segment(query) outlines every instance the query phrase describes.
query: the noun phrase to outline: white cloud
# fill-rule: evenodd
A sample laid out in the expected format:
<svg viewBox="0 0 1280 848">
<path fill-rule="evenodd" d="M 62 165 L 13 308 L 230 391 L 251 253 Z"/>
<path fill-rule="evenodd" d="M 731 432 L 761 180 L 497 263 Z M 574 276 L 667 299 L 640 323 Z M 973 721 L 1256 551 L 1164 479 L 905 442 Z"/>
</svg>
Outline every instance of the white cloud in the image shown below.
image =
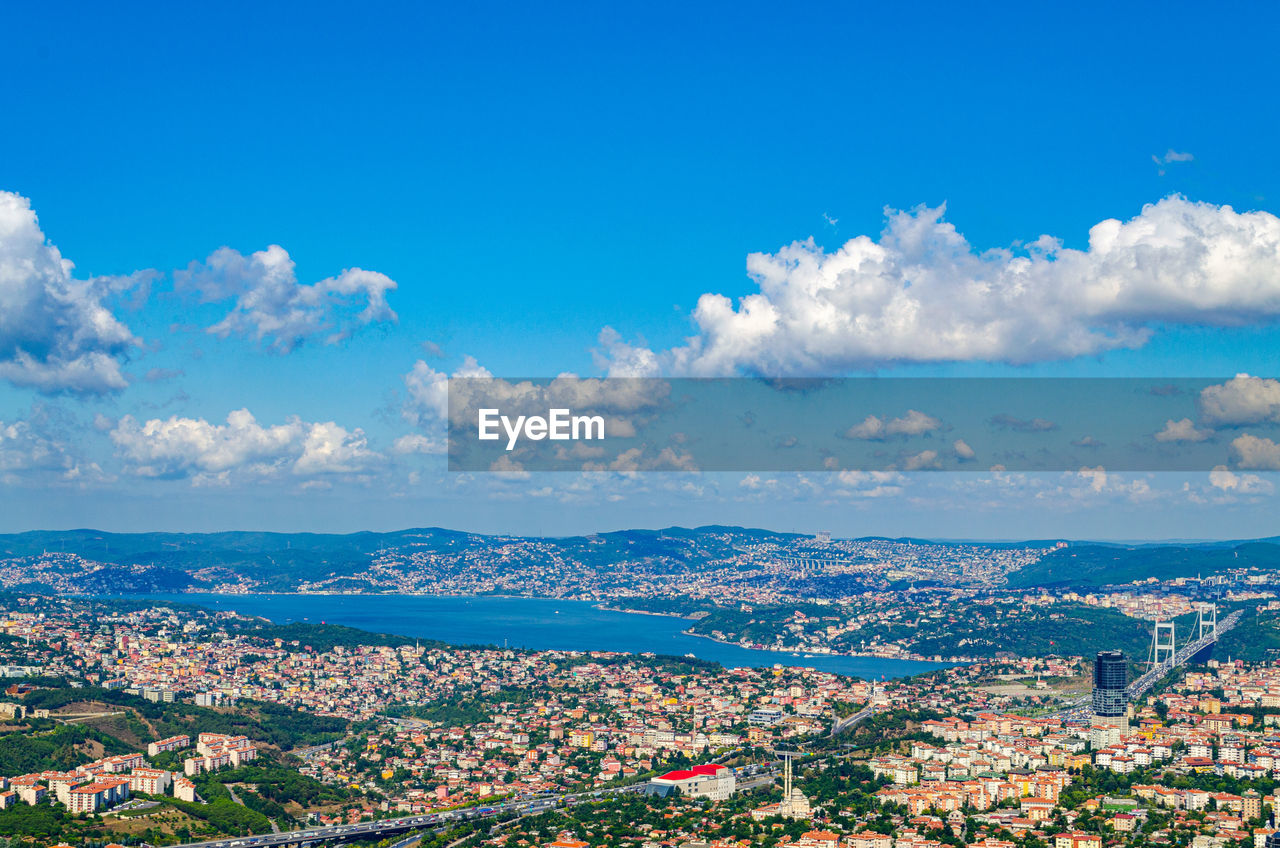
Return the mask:
<svg viewBox="0 0 1280 848">
<path fill-rule="evenodd" d="M 1197 325 L 1237 325 L 1270 322 L 1280 318 L 1280 218 L 1264 211 L 1246 212 L 1172 196 L 1146 207 L 1130 221 L 1104 220 L 1091 228 L 1087 250 L 1066 249 L 1058 239 L 1043 235 L 1020 254 L 1004 249 L 977 251 L 943 216 L 943 207 L 891 213 L 879 240 L 860 235 L 830 254 L 810 240 L 789 245 L 774 253 L 749 255 L 746 269 L 760 289 L 735 303 L 720 294 L 703 294 L 692 316 L 699 331 L 684 345 L 653 356 L 664 373 L 709 376 L 743 373 L 773 376 L 840 373 L 906 362 L 987 361 L 1018 363 L 1064 359 L 1145 344 L 1158 323 Z M 648 363 L 650 352 L 627 346 L 624 361 Z"/>
<path fill-rule="evenodd" d="M 598 335 L 598 347 L 592 352 L 596 365 L 606 370 L 609 377 L 632 378 L 646 378 L 659 376 L 661 369 L 657 354 L 641 345 L 633 345 L 625 342 L 617 331 L 610 327 L 605 327 Z"/>
<path fill-rule="evenodd" d="M 1232 441 L 1231 446 L 1232 452 L 1238 466 L 1243 469 L 1280 471 L 1280 444 L 1268 439 L 1247 434 L 1243 434 Z"/>
<path fill-rule="evenodd" d="M 1242 373 L 1223 384 L 1207 387 L 1201 391 L 1197 401 L 1201 421 L 1211 426 L 1236 426 L 1269 422 L 1280 423 L 1280 381 L 1250 376 Z"/>
<path fill-rule="evenodd" d="M 892 419 L 886 425 L 886 432 L 890 435 L 920 435 L 942 428 L 942 422 L 936 418 L 916 410 L 912 409 L 903 417 Z"/>
<path fill-rule="evenodd" d="M 863 440 L 876 440 L 884 438 L 885 432 L 884 420 L 874 415 L 868 415 L 862 422 L 849 428 L 844 434 L 844 438 Z"/>
<path fill-rule="evenodd" d="M 502 455 L 490 465 L 489 471 L 513 479 L 528 479 L 532 476 L 523 469 L 522 465 L 507 455 Z"/>
<path fill-rule="evenodd" d="M 328 474 L 352 474 L 368 470 L 381 459 L 380 455 L 369 449 L 367 439 L 360 428 L 350 431 L 332 422 L 318 422 L 309 425 L 302 444 L 302 452 L 292 466 L 293 473 L 306 476 Z"/>
<path fill-rule="evenodd" d="M 402 410 L 403 417 L 412 424 L 423 426 L 430 422 L 446 423 L 448 412 L 448 373 L 432 367 L 422 360 L 418 360 L 403 379 L 408 393 L 408 399 Z M 451 375 L 456 378 L 490 378 L 494 376 L 472 357 L 468 355 L 461 366 Z"/>
<path fill-rule="evenodd" d="M 842 486 L 853 488 L 879 487 L 888 485 L 901 486 L 907 481 L 900 473 L 891 471 L 868 471 L 846 470 L 838 472 L 835 476 L 838 483 Z"/>
<path fill-rule="evenodd" d="M 962 461 L 966 461 L 973 460 L 976 456 L 976 452 L 963 439 L 958 439 L 953 442 L 953 450 L 958 458 Z"/>
<path fill-rule="evenodd" d="M 1106 470 L 1101 466 L 1095 467 L 1083 467 L 1077 472 L 1079 477 L 1088 483 L 1090 489 L 1094 492 L 1102 492 L 1107 488 L 1108 480 L 1108 476 Z"/>
<path fill-rule="evenodd" d="M 943 425 L 939 419 L 916 410 L 911 409 L 904 416 L 886 420 L 870 414 L 863 421 L 846 430 L 844 438 L 864 440 L 880 440 L 894 436 L 906 436 L 921 435 L 941 429 Z"/>
<path fill-rule="evenodd" d="M 845 471 L 811 474 L 784 474 L 776 476 L 764 476 L 757 474 L 747 474 L 738 481 L 738 501 L 789 501 L 812 500 L 830 505 L 861 502 L 897 497 L 903 494 L 910 483 L 908 476 L 896 471 Z"/>
<path fill-rule="evenodd" d="M 1216 489 L 1243 494 L 1271 494 L 1274 490 L 1274 485 L 1255 474 L 1244 474 L 1238 475 L 1229 470 L 1226 466 L 1217 466 L 1210 473 L 1209 477 L 1211 486 Z"/>
<path fill-rule="evenodd" d="M 140 422 L 126 414 L 108 435 L 134 474 L 147 477 L 192 478 L 201 483 L 226 482 L 232 473 L 260 477 L 274 476 L 286 472 L 301 476 L 357 473 L 374 467 L 382 457 L 370 449 L 360 428 L 350 431 L 332 422 L 307 423 L 293 416 L 283 424 L 263 427 L 246 408 L 229 413 L 225 424 L 217 425 L 200 418 L 173 417 Z"/>
<path fill-rule="evenodd" d="M 835 493 L 842 497 L 867 500 L 896 497 L 904 493 L 909 479 L 897 472 L 887 471 L 842 471 L 834 475 L 837 486 Z M 819 480 L 824 479 L 825 475 L 818 475 Z"/>
<path fill-rule="evenodd" d="M 119 362 L 140 340 L 104 306 L 104 299 L 150 281 L 150 271 L 128 277 L 81 280 L 72 279 L 73 263 L 63 258 L 57 247 L 48 243 L 28 200 L 14 193 L 0 191 L 0 379 L 46 392 L 102 393 L 121 389 L 128 385 Z"/>
<path fill-rule="evenodd" d="M 1191 419 L 1185 418 L 1176 421 L 1171 419 L 1166 421 L 1164 428 L 1152 435 L 1157 442 L 1198 442 L 1205 441 L 1213 435 L 1213 431 L 1206 429 L 1197 429 Z"/>
<path fill-rule="evenodd" d="M 939 461 L 937 451 L 931 450 L 926 450 L 908 457 L 904 461 L 903 466 L 906 471 L 914 471 L 939 468 Z"/>
<path fill-rule="evenodd" d="M 587 461 L 582 464 L 582 471 L 597 472 L 608 471 L 630 473 L 642 471 L 677 471 L 694 472 L 699 471 L 690 453 L 665 446 L 655 454 L 648 451 L 647 446 L 637 446 L 621 452 L 607 462 Z"/>
<path fill-rule="evenodd" d="M 298 283 L 294 262 L 280 245 L 272 245 L 247 257 L 226 246 L 212 253 L 204 263 L 192 262 L 186 271 L 174 274 L 178 289 L 196 292 L 202 301 L 213 302 L 235 297 L 236 301 L 231 311 L 220 321 L 206 330 L 223 338 L 234 335 L 252 339 L 280 352 L 289 352 L 308 339 L 321 338 L 330 345 L 348 338 L 359 326 L 398 320 L 386 301 L 386 292 L 397 289 L 397 284 L 384 274 L 357 268 L 344 269 L 339 275 L 308 285 Z"/>
</svg>

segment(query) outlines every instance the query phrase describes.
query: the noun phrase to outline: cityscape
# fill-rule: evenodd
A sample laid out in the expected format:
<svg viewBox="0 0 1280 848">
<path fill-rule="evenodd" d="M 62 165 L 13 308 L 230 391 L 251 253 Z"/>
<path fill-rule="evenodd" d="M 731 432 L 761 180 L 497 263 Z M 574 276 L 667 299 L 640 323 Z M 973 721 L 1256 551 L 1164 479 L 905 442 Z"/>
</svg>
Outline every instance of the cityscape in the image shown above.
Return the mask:
<svg viewBox="0 0 1280 848">
<path fill-rule="evenodd" d="M 742 628 L 752 663 L 729 666 L 695 656 L 527 646 L 457 646 L 434 638 L 357 629 L 337 621 L 275 620 L 207 604 L 257 596 L 203 591 L 147 597 L 6 589 L 0 609 L 0 716 L 0 820 L 12 845 L 470 845 L 799 846 L 942 846 L 1266 845 L 1280 760 L 1280 572 L 1251 565 L 1216 569 L 1214 548 L 1204 548 L 1204 574 L 1094 586 L 1089 578 L 1015 589 L 1044 572 L 1044 558 L 1091 550 L 1074 542 L 992 548 L 966 544 L 790 538 L 761 542 L 758 533 L 715 528 L 716 554 L 756 578 L 732 595 L 721 568 L 708 568 L 703 590 L 689 570 L 635 570 L 638 582 L 564 593 L 645 621 L 673 620 L 711 645 L 733 643 Z M 871 662 L 915 659 L 912 672 L 857 676 L 815 668 L 816 661 L 849 650 Z M 878 559 L 896 587 L 846 582 L 861 557 Z M 462 604 L 511 590 L 477 571 Z M 66 552 L 31 560 L 83 569 L 90 560 Z M 804 580 L 781 593 L 770 583 L 784 564 Z M 395 586 L 376 595 L 385 606 L 414 599 Z M 384 547 L 368 554 L 371 564 L 395 559 Z M 667 579 L 688 587 L 675 607 Z"/>
</svg>

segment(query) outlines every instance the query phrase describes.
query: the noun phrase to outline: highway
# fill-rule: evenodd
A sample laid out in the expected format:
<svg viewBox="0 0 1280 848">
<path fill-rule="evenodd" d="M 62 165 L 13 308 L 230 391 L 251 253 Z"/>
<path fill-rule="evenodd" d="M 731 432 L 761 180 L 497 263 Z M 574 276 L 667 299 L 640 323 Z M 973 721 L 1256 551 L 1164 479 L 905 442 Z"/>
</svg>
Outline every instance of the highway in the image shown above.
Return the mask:
<svg viewBox="0 0 1280 848">
<path fill-rule="evenodd" d="M 833 722 L 831 736 L 833 737 L 863 720 L 871 716 L 874 712 L 874 702 L 873 700 L 856 713 Z"/>
<path fill-rule="evenodd" d="M 230 837 L 178 845 L 173 848 L 273 848 L 277 846 L 305 846 L 325 843 L 338 844 L 358 839 L 383 838 L 510 814 L 519 816 L 536 815 L 561 806 L 610 795 L 643 793 L 646 783 L 562 795 L 538 797 L 512 803 L 468 808 L 371 822 L 323 827 L 313 827 L 287 832 L 240 837 Z M 775 781 L 777 770 L 769 768 L 750 774 L 739 773 L 738 790 L 750 790 Z M 406 847 L 413 844 L 414 838 L 406 838 L 395 845 Z"/>
<path fill-rule="evenodd" d="M 283 833 L 240 837 L 227 837 L 214 840 L 182 844 L 174 848 L 273 848 L 277 846 L 300 846 L 347 842 L 357 839 L 382 838 L 410 833 L 417 830 L 444 827 L 469 821 L 488 819 L 507 814 L 536 815 L 567 803 L 575 803 L 579 800 L 613 794 L 637 793 L 643 791 L 644 783 L 627 786 L 566 795 L 530 799 L 513 803 L 468 808 L 378 821 L 323 827 L 312 827 Z"/>
</svg>

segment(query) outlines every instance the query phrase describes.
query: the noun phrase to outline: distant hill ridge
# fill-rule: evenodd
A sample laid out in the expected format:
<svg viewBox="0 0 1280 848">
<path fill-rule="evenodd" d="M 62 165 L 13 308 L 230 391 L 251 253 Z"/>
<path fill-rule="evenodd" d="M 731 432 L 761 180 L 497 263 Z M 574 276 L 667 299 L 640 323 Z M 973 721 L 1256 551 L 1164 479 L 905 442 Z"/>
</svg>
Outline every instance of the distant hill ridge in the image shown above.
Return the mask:
<svg viewBox="0 0 1280 848">
<path fill-rule="evenodd" d="M 262 586 L 283 589 L 285 584 L 363 568 L 378 551 L 417 548 L 437 553 L 466 554 L 506 543 L 544 543 L 575 560 L 599 566 L 625 558 L 646 557 L 685 563 L 697 550 L 713 556 L 732 552 L 734 546 L 755 541 L 784 543 L 812 537 L 805 534 L 726 525 L 707 525 L 693 528 L 629 529 L 574 536 L 542 537 L 478 533 L 438 527 L 411 528 L 386 532 L 365 531 L 345 534 L 233 531 L 202 533 L 159 532 L 119 533 L 88 529 L 0 534 L 0 558 L 34 557 L 46 553 L 66 553 L 113 565 L 130 564 L 149 566 L 148 586 L 157 590 L 183 591 L 192 584 L 191 572 L 223 567 L 257 580 Z M 1280 569 L 1280 540 L 1280 536 L 1254 540 L 1162 543 L 1073 542 L 1009 576 L 1010 588 L 1081 586 L 1089 587 L 1148 579 L 1207 576 L 1242 567 Z M 1000 548 L 1053 546 L 1058 540 L 1012 541 L 938 540 L 916 537 L 863 536 L 853 540 Z"/>
</svg>

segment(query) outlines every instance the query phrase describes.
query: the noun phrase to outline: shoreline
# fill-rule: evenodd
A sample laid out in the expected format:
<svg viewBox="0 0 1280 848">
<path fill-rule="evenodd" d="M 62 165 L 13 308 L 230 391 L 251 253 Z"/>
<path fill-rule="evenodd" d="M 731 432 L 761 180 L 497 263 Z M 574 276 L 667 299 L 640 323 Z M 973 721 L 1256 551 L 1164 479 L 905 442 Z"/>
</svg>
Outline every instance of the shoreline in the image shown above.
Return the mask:
<svg viewBox="0 0 1280 848">
<path fill-rule="evenodd" d="M 696 632 L 691 629 L 681 631 L 683 635 L 706 639 L 718 644 L 755 651 L 766 651 L 774 653 L 792 655 L 793 659 L 814 659 L 824 657 L 841 657 L 850 658 L 906 661 L 955 666 L 972 664 L 981 660 L 974 658 L 958 658 L 954 657 L 937 659 L 915 654 L 897 655 L 888 656 L 879 654 L 861 653 L 848 653 L 832 651 L 814 653 L 812 648 L 801 648 L 793 646 L 786 646 L 779 648 L 761 645 L 750 645 L 718 639 L 710 635 Z"/>
<path fill-rule="evenodd" d="M 676 613 L 669 613 L 613 606 L 609 606 L 604 602 L 587 602 L 592 604 L 593 608 L 603 611 L 670 618 L 674 618 L 689 621 L 700 621 L 704 616 L 687 616 Z M 698 635 L 686 630 L 681 632 L 689 635 Z"/>
</svg>

